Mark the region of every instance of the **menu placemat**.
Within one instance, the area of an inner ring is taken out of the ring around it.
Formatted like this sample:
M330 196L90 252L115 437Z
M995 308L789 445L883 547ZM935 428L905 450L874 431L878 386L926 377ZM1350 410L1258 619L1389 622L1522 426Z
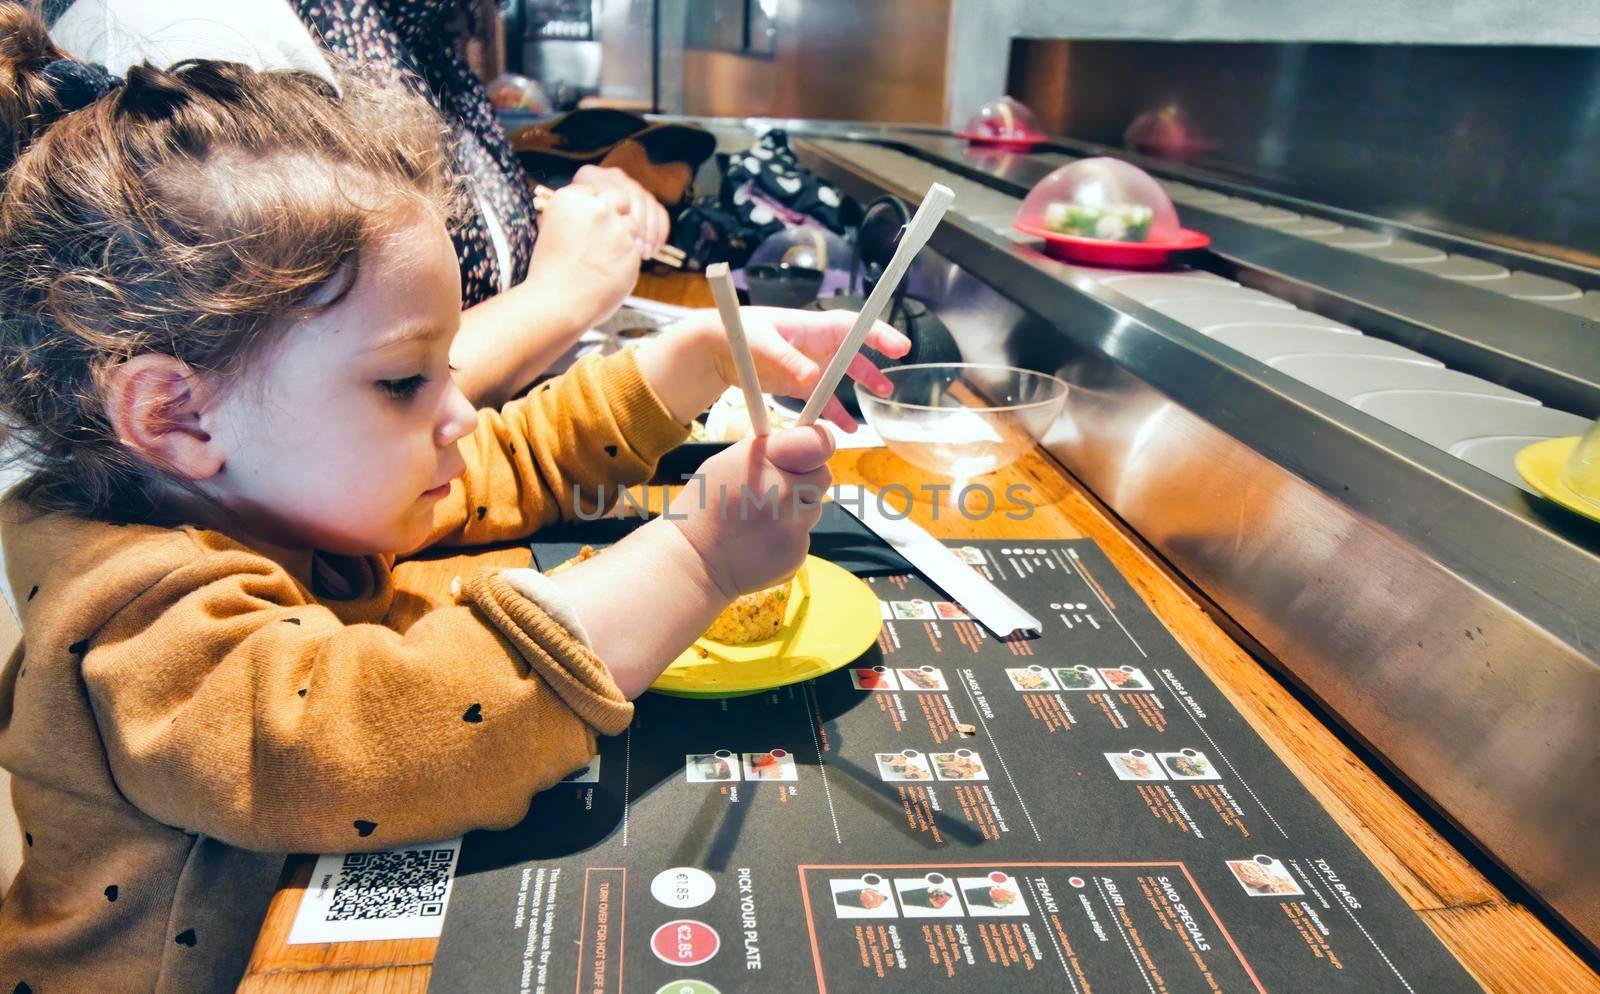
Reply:
M1173 992L1296 991L1427 994L1479 988L1199 669L1091 541L989 542L960 546L961 555L1047 624L1040 638L998 641L913 575L872 576L885 619L877 646L854 666L813 682L732 701L689 701L646 695L627 734L604 741L597 762L535 799L524 822L508 832L468 834L461 850L429 991L563 994L906 991Z

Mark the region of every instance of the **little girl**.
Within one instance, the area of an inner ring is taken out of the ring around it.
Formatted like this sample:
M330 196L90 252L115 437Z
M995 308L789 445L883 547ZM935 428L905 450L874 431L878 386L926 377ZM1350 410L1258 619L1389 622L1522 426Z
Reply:
M24 866L0 908L0 992L223 991L237 984L287 852L386 848L519 822L533 795L590 759L597 735L624 731L636 697L735 595L780 581L800 564L818 508L798 496L827 485L828 436L811 428L733 447L704 465L706 482L605 554L549 578L528 569L480 572L402 631L384 623L397 604L414 618L416 597L393 580L397 552L513 540L646 476L733 376L715 315L697 317L636 350L590 361L500 411L475 412L452 384L448 354L460 315L459 280L446 222L454 201L440 123L402 88L348 75L337 92L316 77L215 62L132 68L125 83L63 56L20 6L0 7L0 406L29 470L3 506L6 571L20 606L25 641L0 673L0 749L26 840ZM850 315L751 314L765 387L805 394L846 331ZM781 498L746 516L717 498L746 486ZM891 356L910 343L881 325L868 341ZM859 356L851 372L880 392L888 383Z

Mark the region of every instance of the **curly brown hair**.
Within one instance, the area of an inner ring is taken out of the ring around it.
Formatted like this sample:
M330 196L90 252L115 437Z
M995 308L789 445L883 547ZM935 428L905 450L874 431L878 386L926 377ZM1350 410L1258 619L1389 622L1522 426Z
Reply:
M104 390L106 371L136 355L156 353L177 357L200 375L230 376L266 341L300 317L336 302L354 281L361 254L409 204L453 218L459 199L444 123L422 98L379 69L339 66L336 85L301 71L258 71L238 63L191 59L163 70L147 64L130 68L124 84L78 108L62 94L46 67L67 57L51 41L37 15L17 3L0 4L0 161L10 160L0 191L0 413L11 455L25 459L29 475L14 493L36 508L118 520L157 520L175 481L125 448L107 419Z

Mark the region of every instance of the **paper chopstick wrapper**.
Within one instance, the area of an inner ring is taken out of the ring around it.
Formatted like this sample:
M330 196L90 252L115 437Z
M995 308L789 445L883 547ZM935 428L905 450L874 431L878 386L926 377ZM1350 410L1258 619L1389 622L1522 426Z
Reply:
M907 518L894 518L885 513L875 491L856 485L839 485L835 492L835 501L898 552L928 579L996 636L1004 638L1020 633L1038 633L1042 631L1042 623L1005 594L988 579L957 557L923 528Z

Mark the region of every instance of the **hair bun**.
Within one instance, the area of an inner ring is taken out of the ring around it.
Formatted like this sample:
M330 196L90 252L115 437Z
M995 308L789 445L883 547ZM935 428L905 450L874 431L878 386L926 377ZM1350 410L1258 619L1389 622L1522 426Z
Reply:
M112 75L103 65L76 61L71 59L59 59L48 64L41 73L42 77L51 84L63 114L86 106L122 84L122 80Z
M129 66L124 87L118 98L118 110L151 120L163 120L171 117L189 102L191 94L178 74L146 62Z

